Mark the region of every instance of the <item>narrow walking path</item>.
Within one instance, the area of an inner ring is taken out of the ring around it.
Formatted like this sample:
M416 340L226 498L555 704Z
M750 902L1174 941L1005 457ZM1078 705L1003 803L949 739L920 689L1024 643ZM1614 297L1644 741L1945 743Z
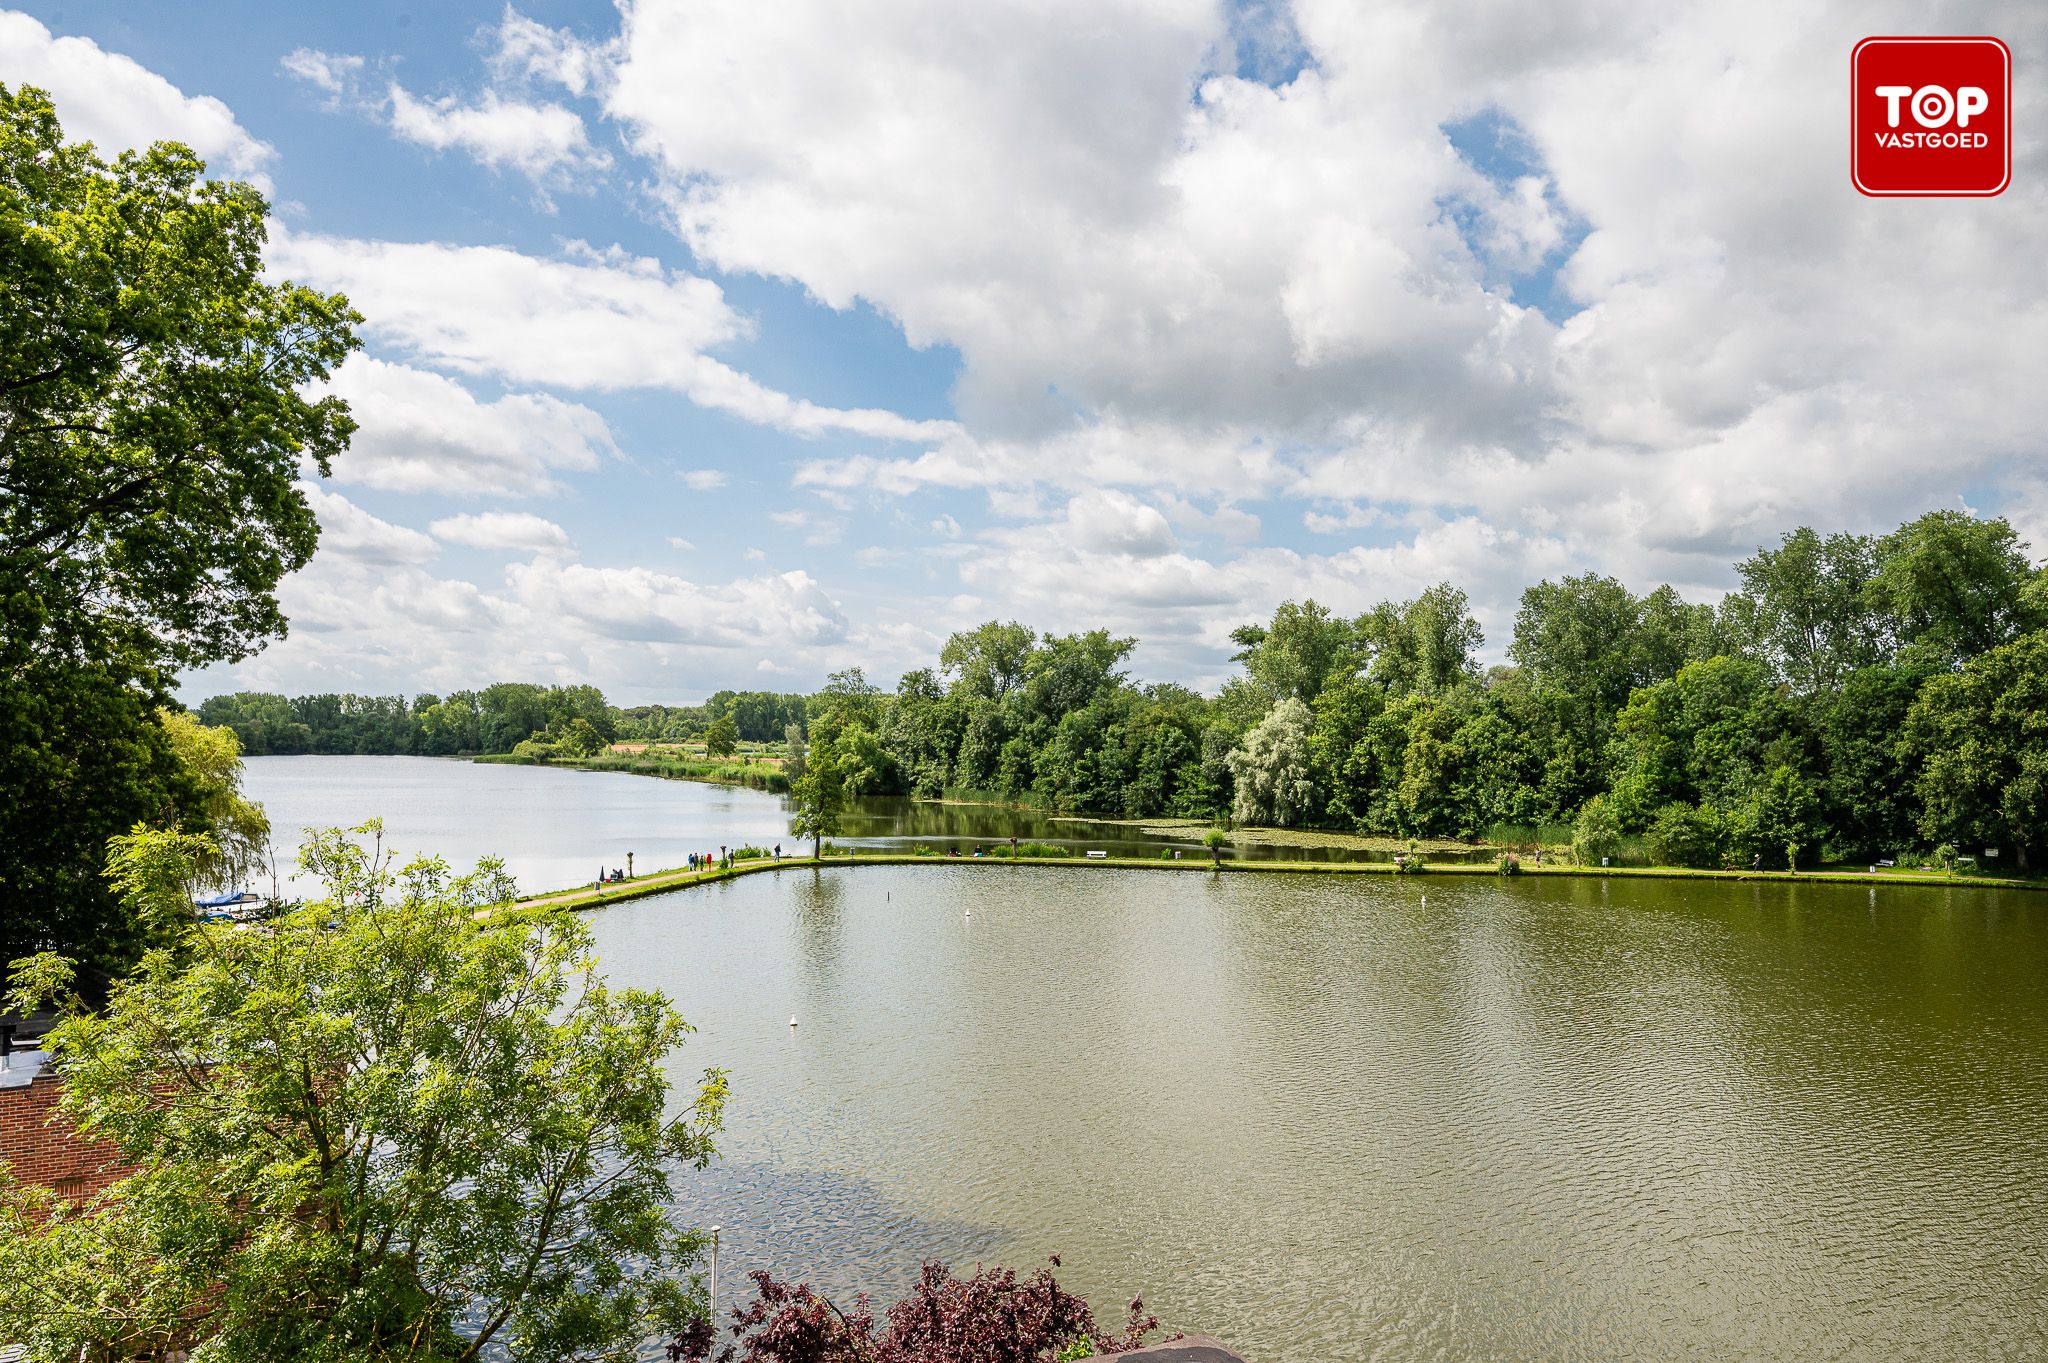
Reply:
M1242 874L1396 875L1392 863L1225 859L1219 863L1193 856L1177 860L1123 857L976 857L884 852L757 859L705 870L675 869L650 873L626 881L540 894L515 901L511 908L586 910L694 886L787 869L907 866L1109 869ZM1948 879L1913 873L1822 871L1738 871L1668 868L1524 867L1514 878L1694 879L1699 880L1842 884L1895 887L2048 890L2048 882L1988 877ZM1495 877L1502 874L1491 864L1429 863L1425 873L1402 878L1426 881L1463 876Z

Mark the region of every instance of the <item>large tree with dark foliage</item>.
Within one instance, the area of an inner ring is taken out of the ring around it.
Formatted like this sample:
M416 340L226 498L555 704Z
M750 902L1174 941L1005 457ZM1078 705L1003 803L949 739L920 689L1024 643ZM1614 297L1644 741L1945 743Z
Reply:
M319 527L296 482L305 468L325 472L354 429L344 403L304 395L353 348L356 317L343 299L261 277L266 204L249 185L209 180L190 150L169 142L106 161L88 144L66 143L54 108L40 90L0 88L0 777L10 794L0 815L0 963L42 946L76 953L89 970L117 970L132 960L139 939L99 880L107 838L139 820L202 826L203 810L154 721L174 668L244 656L285 630L274 588L313 553Z

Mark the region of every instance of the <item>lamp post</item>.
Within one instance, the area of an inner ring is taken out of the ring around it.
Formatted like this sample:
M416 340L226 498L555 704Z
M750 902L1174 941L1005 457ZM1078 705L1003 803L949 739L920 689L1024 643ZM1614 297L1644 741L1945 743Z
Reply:
M717 1327L716 1300L719 1239L721 1226L714 1225L710 1228L711 1238L710 1293L709 1312L714 1331Z

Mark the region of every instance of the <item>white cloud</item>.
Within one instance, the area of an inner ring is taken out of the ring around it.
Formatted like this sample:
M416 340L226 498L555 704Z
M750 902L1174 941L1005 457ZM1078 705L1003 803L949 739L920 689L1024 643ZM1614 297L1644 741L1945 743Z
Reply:
M332 95L338 96L353 92L366 64L361 55L337 54L300 46L280 59L280 67L288 74Z
M427 534L383 520L343 497L307 481L295 485L314 511L321 528L319 554L337 556L364 564L390 566L422 564L438 555L438 547Z
M818 546L836 542L843 531L845 522L837 518L820 516L810 511L792 508L771 512L768 518L774 524L793 530L804 531L804 544Z
M681 392L702 406L806 436L835 431L897 439L935 438L953 432L952 423L909 420L888 411L829 409L767 388L704 352L750 335L752 325L729 307L718 285L617 249L600 251L575 242L558 258L533 257L505 247L377 241L290 232L274 223L269 265L280 275L346 293L367 319L368 334L412 358L467 374L495 376L511 382L594 390L663 388Z
M357 355L336 372L327 389L348 400L359 427L346 454L334 463L336 480L392 491L528 497L559 491L559 472L589 472L618 452L605 420L592 409L544 394L510 393L489 402L480 401L462 384L438 374Z
M1332 511L1312 507L1303 514L1303 525L1316 534L1334 534L1346 530L1369 528L1384 523L1388 518L1380 508L1355 502L1338 503Z
M529 80L549 82L581 97L606 83L610 75L609 46L583 41L567 30L549 27L520 14L507 5L495 35L496 46L488 61L493 74L501 81Z
M1173 553L1179 547L1163 513L1122 492L1098 491L1076 496L1068 502L1066 518L1072 542L1084 550L1125 554L1143 558L1153 558Z
M507 580L512 596L538 618L561 621L604 638L725 648L756 646L767 640L807 646L839 642L847 635L847 619L818 583L801 571L706 585L642 567L600 568L543 558L508 567Z
M691 490L702 491L714 490L726 485L729 480L727 474L722 470L706 468L678 470L677 475Z
M569 535L561 526L540 516L522 512L487 512L461 515L434 520L429 527L433 536L443 541L477 548L535 552L568 550L572 547Z
M609 110L658 164L675 230L710 265L795 280L834 308L865 300L901 323L911 343L959 347L961 428L904 455L832 455L799 470L802 484L836 491L987 488L996 507L1114 487L1164 510L1166 494L1244 503L1279 494L1314 501L1307 524L1330 534L1394 505L1540 537L1564 567L1597 566L1643 581L1726 582L1730 560L1799 521L1881 527L1975 486L2003 486L2018 507L2048 426L2048 277L2036 269L2048 215L2048 154L2037 87L2019 84L2015 186L1997 200L1875 202L1846 189L1840 71L1858 35L1894 28L1979 31L1976 7L1696 1L1646 7L1609 0L1445 6L1298 0L1291 21L1230 29L1219 9L1142 1L991 0L968 25L914 0L851 12L827 3L628 0ZM1490 110L1528 162L1495 179L1459 153L1444 129ZM1999 23L2019 66L2048 59L2048 10ZM1292 75L1273 85L1230 74L1244 48L1300 44L1305 62L1251 61ZM1559 324L1515 294L1517 276L1558 266Z
M537 104L503 97L495 90L486 90L476 103L464 103L453 96L436 99L419 98L395 82L388 86L389 126L401 139L435 150L459 149L493 170L514 169L540 184L557 188L610 168L611 155L591 143L580 115L560 104Z
M211 174L249 180L268 193L270 184L263 170L276 156L273 148L243 129L225 103L211 96L188 96L165 79L126 56L104 50L89 38L56 36L35 19L17 12L0 11L0 67L9 86L35 85L49 92L69 139L90 140L109 158L123 149L146 147L159 140L183 141L207 162Z
M665 541L670 548L682 551L693 551L696 547L693 542L683 538L674 536L668 536Z

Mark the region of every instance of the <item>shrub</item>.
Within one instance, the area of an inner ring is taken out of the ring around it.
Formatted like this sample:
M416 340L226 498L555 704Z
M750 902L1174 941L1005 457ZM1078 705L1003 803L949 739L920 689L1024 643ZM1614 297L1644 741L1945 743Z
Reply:
M1511 853L1503 853L1496 858L1496 868L1499 873L1506 876L1520 875L1522 869L1519 857Z
M1698 808L1675 801L1661 809L1653 819L1647 833L1647 839L1652 857L1657 863L1699 869L1711 869L1721 865L1726 838L1725 822L1712 807Z
M1085 1301L1061 1287L1048 1268L1024 1279L1005 1267L978 1268L970 1277L955 1277L943 1264L927 1263L913 1292L878 1318L864 1294L844 1309L801 1283L791 1286L760 1270L750 1274L756 1285L756 1300L734 1311L728 1332L733 1342L714 1354L719 1330L706 1319L677 1334L667 1348L669 1359L726 1363L1036 1363L1044 1358L1079 1359L1134 1350L1159 1323L1133 1298L1123 1330L1114 1334L1098 1325Z
M1575 823L1572 847L1574 859L1582 865L1598 865L1603 858L1610 857L1618 850L1623 835L1618 816L1605 796L1595 794L1583 807Z
M1070 858L1077 854L1072 848L1036 842L1024 842L1013 848L996 848L996 854L1018 858Z

